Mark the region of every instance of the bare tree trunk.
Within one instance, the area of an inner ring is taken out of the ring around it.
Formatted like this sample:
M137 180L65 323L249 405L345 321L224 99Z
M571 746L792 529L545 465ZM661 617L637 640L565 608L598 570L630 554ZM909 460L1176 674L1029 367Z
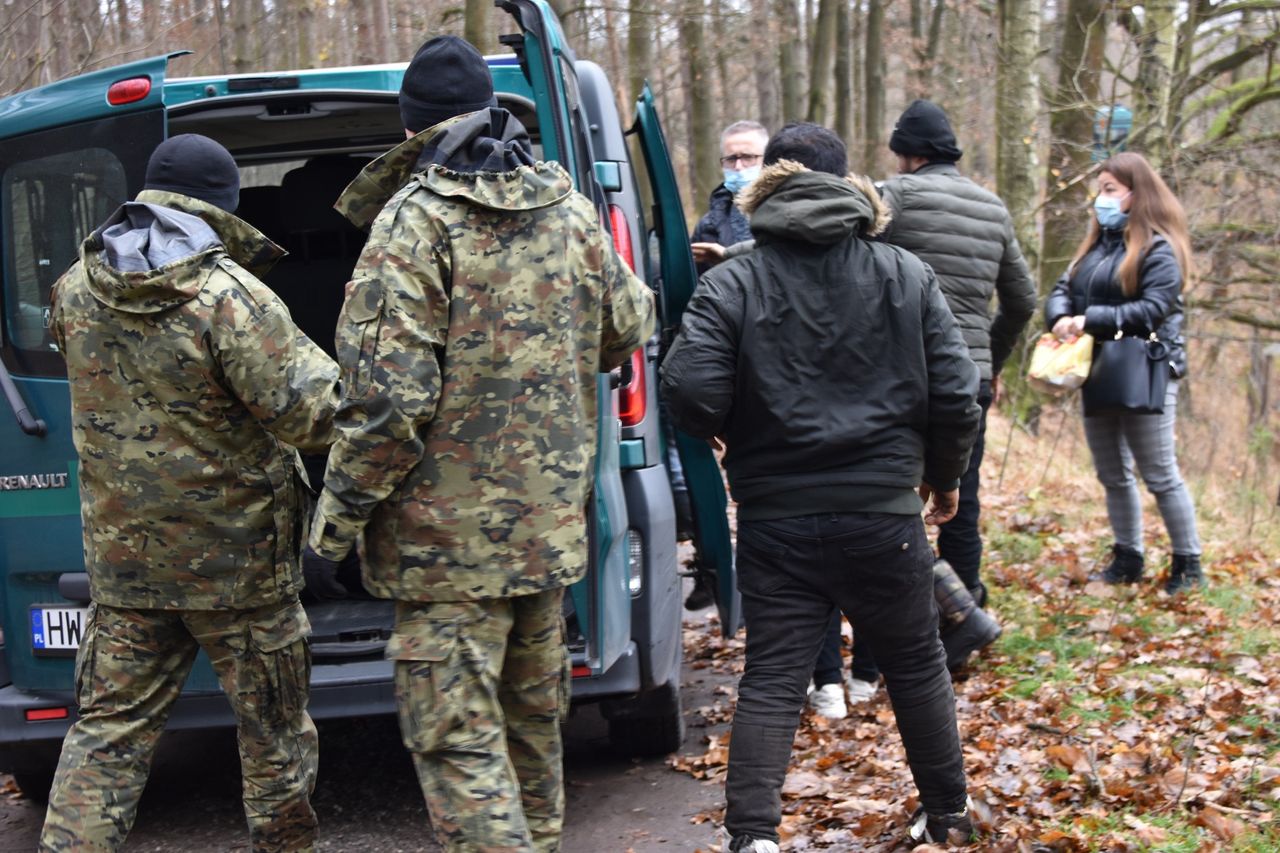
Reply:
M105 22L100 19L96 2L92 0L70 0L70 14L69 31L65 40L68 44L70 66L67 73L74 75L82 73L90 67L93 61L99 38L105 29Z
M781 77L781 118L783 122L797 121L803 116L802 71L799 52L797 48L802 28L796 20L796 6L794 0L774 0L774 13L780 28L779 37L779 65Z
M883 0L868 0L865 24L865 70L864 74L865 98L863 148L863 171L869 174L880 173L878 166L886 141L884 137L885 87L885 61L883 47L885 8Z
M1172 120L1171 111L1172 77L1175 60L1177 29L1177 0L1146 0L1143 5L1143 19L1137 42L1141 53L1135 91L1134 142L1140 144L1153 164L1158 166L1168 160L1170 135Z
M117 34L118 44L122 47L130 42L131 29L129 19L128 5L127 0L115 0Z
M161 0L142 0L142 18L144 42L148 50L152 49L158 36ZM249 11L245 9L246 19Z
M1083 232L1082 212L1088 197L1088 187L1084 177L1091 166L1091 139L1094 110L1099 98L1100 74L1104 61L1105 35L1105 14L1103 0L1068 0L1059 22L1061 47L1057 63L1057 79L1050 111L1050 149L1046 180L1049 198L1045 207L1043 247L1039 274L1040 290L1045 293L1064 270Z
M1040 101L1037 67L1040 24L1040 0L999 0L1000 37L996 87L997 163L997 191L1009 209L1014 221L1018 238L1031 270L1037 269L1038 247L1035 213L1038 201L1036 130Z
M233 40L232 73L244 73L251 70L252 60L250 55L249 36L251 25L251 4L242 0L235 0L231 4L233 15Z
M851 28L851 13L849 0L839 0L836 4L835 45L835 107L834 130L848 144L854 140L852 75L853 47Z
M866 111L864 97L865 91L864 80L865 64L864 17L862 7L862 0L852 0L850 33L851 57L851 99L858 98L856 105L851 102L852 119L850 135L846 139L852 157L856 162L851 164L857 172L869 172L868 164L861 162L863 153L857 141L864 138L865 118Z
M628 11L627 49L628 59L628 77L632 103L639 98L652 66L653 46L658 37L660 19L652 4L643 0L630 0ZM624 114L624 122L630 118L630 108Z
M372 0L348 0L351 11L352 22L355 26L356 34L354 64L360 65L375 63L375 56L373 43Z
M820 0L811 46L811 59L809 80L808 121L825 125L831 112L833 70L836 36L836 6L845 0Z
M727 12L723 0L712 0L712 29L715 47L715 62L717 81L717 96L715 100L719 108L717 112L716 126L721 128L741 117L737 105L738 101L733 92L733 83L730 77L728 58L729 50L729 39L727 25Z
M758 106L756 119L772 132L779 128L781 120L777 94L778 77L776 68L766 58L777 54L773 38L775 28L769 24L770 16L770 0L752 0L752 14L756 24L752 29L752 54L762 60L753 62L755 84Z
M680 39L685 58L690 148L690 186L695 199L705 200L719 182L717 135L715 125L704 36L703 7L701 0L685 0L680 26Z
M423 40L421 31L417 24L417 18L416 11L419 5L417 0L396 0L395 10L396 32L396 61L406 61L411 59L418 46Z
M489 10L493 5L492 0L466 0L464 14L464 38L484 53L490 50L489 43L490 39Z
M606 4L603 9L605 28L607 55L607 71L610 80L614 81L614 95L623 116L627 115L627 105L633 100L628 88L629 78L624 72L625 68L622 56L622 49L616 19L617 12L614 6Z
M315 13L314 0L291 0L291 11L293 15L296 32L296 47L297 67L302 68L310 68L315 66L316 62L315 37Z
M372 30L370 39L372 52L376 62L388 62L391 41L390 10L388 0L371 0L370 19Z

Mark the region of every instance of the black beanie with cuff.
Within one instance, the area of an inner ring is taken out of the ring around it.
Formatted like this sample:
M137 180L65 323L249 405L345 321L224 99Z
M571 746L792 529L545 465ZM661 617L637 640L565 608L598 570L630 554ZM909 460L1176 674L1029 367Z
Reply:
M945 112L935 104L927 100L917 99L910 104L898 119L889 141L889 148L897 155L922 157L929 161L956 162L962 157L962 150L958 148L956 138Z

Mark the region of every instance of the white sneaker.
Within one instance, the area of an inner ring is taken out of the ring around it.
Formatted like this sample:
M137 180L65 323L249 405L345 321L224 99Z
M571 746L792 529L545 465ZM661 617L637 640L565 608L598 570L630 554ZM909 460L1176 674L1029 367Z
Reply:
M744 836L735 839L727 849L732 853L780 853L779 845L774 841L762 839L752 839Z
M850 704L855 705L865 703L874 697L878 689L878 683L863 680L849 675L846 680L845 684Z
M843 688L839 683L824 685L811 691L808 696L808 702L817 715L829 719L838 720L847 717L847 711Z

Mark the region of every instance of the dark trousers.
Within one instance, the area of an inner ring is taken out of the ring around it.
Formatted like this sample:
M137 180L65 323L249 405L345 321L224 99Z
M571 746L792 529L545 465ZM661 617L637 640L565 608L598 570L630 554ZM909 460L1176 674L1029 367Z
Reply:
M856 624L884 675L913 777L927 812L946 815L964 809L966 787L952 689L939 636L932 573L933 554L920 517L874 513L851 513L739 522L737 564L746 628L746 660L733 723L726 791L726 828L731 835L776 840L781 814L781 790L808 681L834 612L841 610Z
M968 467L960 480L958 511L951 520L940 526L937 542L939 555L948 561L958 576L971 591L980 584L979 571L982 558L983 543L979 530L980 504L979 498L980 480L980 468L984 453L987 414L993 398L991 381L983 380L980 384L978 398L982 411L980 426Z
M843 661L840 653L841 641L841 613L837 609L831 619L815 664L813 679L815 689L830 684L842 684Z

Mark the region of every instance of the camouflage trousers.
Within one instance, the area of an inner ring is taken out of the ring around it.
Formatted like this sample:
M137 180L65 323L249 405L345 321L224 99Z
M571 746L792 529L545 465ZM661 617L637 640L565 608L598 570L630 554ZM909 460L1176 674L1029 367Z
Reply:
M403 740L412 755L433 825L448 850L460 853L554 853L559 850L564 808L562 753L560 723L568 708L569 666L561 609L563 589L524 596L463 602L397 603L397 626L387 652L395 662L396 695Z
M139 610L93 605L76 663L76 686L80 715L65 738L40 842L41 851L113 851L121 848L131 827L162 730L200 648L206 651L236 717L243 782L243 801L254 852L312 850L317 820L310 804L318 764L317 731L306 711L310 679L309 626L303 607L295 601L247 611L193 611Z

